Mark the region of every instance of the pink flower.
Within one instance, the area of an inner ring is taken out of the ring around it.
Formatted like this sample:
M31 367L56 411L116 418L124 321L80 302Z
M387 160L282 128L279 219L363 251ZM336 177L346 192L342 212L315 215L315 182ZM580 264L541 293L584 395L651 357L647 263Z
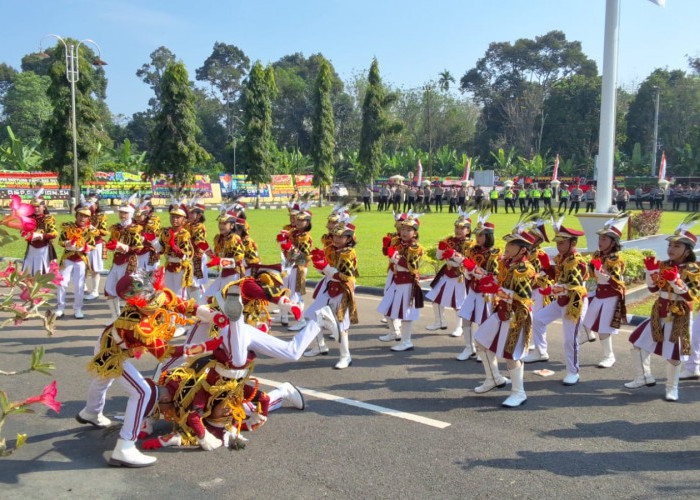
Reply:
M55 400L57 394L56 381L53 381L52 383L46 386L40 396L31 397L22 402L12 405L15 407L38 403L43 403L57 413L60 412L61 403Z
M50 282L58 286L60 286L63 280L63 278L60 272L59 266L55 260L51 260L49 268L49 273L54 275L54 279Z
M15 269L12 265L8 263L8 265L4 271L0 271L0 278L6 278L10 276L15 270Z
M16 311L16 316L27 314L28 310L23 306L18 304L11 304L10 308Z
M21 294L19 296L20 299L26 302L27 301L31 299L31 295L28 289L29 288L24 287L22 290Z
M36 220L31 217L35 211L34 207L30 204L23 203L20 196L16 195L11 195L12 200L10 206L12 212L10 215L6 216L0 221L0 225L4 225L10 228L19 230L23 232L28 231L34 231L36 228Z

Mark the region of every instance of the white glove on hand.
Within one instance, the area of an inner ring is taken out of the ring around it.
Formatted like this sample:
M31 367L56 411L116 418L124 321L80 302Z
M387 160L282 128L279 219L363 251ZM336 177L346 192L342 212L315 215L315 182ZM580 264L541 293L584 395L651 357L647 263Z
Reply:
M34 241L41 240L43 237L43 233L33 232L31 238L32 243Z
M202 305L197 308L195 316L203 322L206 323L213 323L216 312L207 306Z
M334 275L338 272L337 269L329 265L328 265L321 271L329 280L333 278Z
M69 241L67 241L64 246L66 250L71 251L78 251L79 249Z
M123 253L127 253L129 250L129 246L123 243L119 242L117 242L115 249L115 251Z
M465 256L459 253L455 253L448 261L449 263L455 266L460 266L465 259Z
M675 294L680 295L682 295L688 292L688 287L682 280L678 279L676 281L672 282L668 282Z
M503 301L508 303L512 303L513 301L514 291L504 288L500 287L496 295L499 299Z
M651 271L647 270L645 272L645 280L647 287L652 288L656 287L658 286L656 280L658 276L658 270Z
M436 252L436 260L442 260L443 258L443 250L437 249Z
M600 284L604 285L609 283L610 281L611 276L605 272L599 271L596 268L594 271L598 284Z
M205 430L205 435L201 438L197 437L198 443L203 450L207 451L211 451L216 449L222 446L223 442L219 439L212 435L209 431Z
M567 289L564 285L558 284L554 284L556 285L552 286L552 291L553 295L557 297L566 295L567 293Z
M240 434L236 434L236 431L231 432L226 430L223 436L223 442L226 447L231 448L236 448L242 445L244 446L249 440Z
M246 424L249 430L252 431L256 430L260 427L266 422L267 418L259 413L254 411L246 420Z

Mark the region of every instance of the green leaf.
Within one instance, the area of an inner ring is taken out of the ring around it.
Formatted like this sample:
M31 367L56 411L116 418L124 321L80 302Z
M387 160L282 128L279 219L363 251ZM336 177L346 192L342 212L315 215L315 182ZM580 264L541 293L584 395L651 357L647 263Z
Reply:
M8 413L7 412L9 408L9 404L6 393L4 391L0 391L0 407L2 410L2 414Z
M15 446L15 450L21 448L25 443L27 438L27 434L22 434L18 433L16 442Z

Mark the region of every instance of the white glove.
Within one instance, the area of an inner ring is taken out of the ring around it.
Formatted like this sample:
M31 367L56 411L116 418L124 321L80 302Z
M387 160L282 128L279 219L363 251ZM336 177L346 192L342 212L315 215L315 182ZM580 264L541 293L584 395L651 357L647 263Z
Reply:
M448 262L457 266L461 265L464 260L465 260L465 256L459 253L455 253L448 261Z
M389 261L393 264L398 264L401 257L401 256L397 251L393 256L389 258Z
M203 322L206 323L213 323L216 312L207 306L202 305L197 307L195 316Z
M499 299L508 303L512 303L513 301L514 291L501 287L500 287L496 295Z
M198 443L203 450L207 451L211 451L216 449L222 446L223 442L219 439L212 435L209 431L205 430L205 435L201 438L197 437Z
M657 287L656 279L658 275L658 269L653 271L646 270L645 273L645 280L647 287L652 288Z
M555 284L552 288L553 295L557 297L566 295L567 293L567 287L561 284Z
M71 251L79 251L79 249L69 241L67 241L64 246L66 250Z
M43 233L33 232L31 236L31 240L32 242L34 241L41 240L43 237Z
M443 256L443 250L439 249L437 249L436 252L436 260L442 260Z
M249 430L252 431L256 430L260 427L266 422L267 418L259 413L254 411L246 420L246 424Z
M675 294L680 295L682 295L688 292L688 287L682 280L678 279L676 281L672 282L668 282Z
M117 242L115 249L115 251L123 253L127 253L129 250L129 246L123 243L119 242Z
M338 272L337 269L329 265L328 265L321 271L329 280L333 278L334 275Z
M596 277L598 284L604 285L609 283L611 278L609 274L603 272L596 269L594 269L594 273Z
M159 437L159 441L162 447L181 446L182 442L181 434L177 433L173 434Z

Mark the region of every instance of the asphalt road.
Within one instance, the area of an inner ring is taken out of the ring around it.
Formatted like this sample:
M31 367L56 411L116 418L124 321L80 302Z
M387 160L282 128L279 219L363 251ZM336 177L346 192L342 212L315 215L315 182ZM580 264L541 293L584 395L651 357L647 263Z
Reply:
M39 393L55 377L63 406L59 415L41 406L34 415L9 416L2 435L11 437L22 431L29 434L28 444L9 458L0 459L0 499L63 498L271 498L506 498L615 498L697 497L700 493L700 427L697 422L700 396L700 381L681 382L679 403L663 402L665 371L664 361L654 357L651 367L660 384L631 392L621 385L633 377L626 334L613 339L618 361L612 369L596 369L601 349L596 342L582 346L581 383L565 388L560 382L565 373L559 324L549 326L550 362L526 366L527 405L510 411L499 407L508 389L477 395L471 390L483 380L483 367L474 361L458 362L454 358L463 348L462 340L449 337L446 331L426 332L423 327L432 321L432 309L426 308L414 331L414 351L394 353L376 338L386 332L375 311L380 297L358 296L360 324L351 329L352 367L342 371L332 370L337 358L337 346L331 343L331 355L289 363L260 358L254 374L267 381L290 381L300 387L323 393L325 399L306 394L307 410L284 408L274 413L260 430L245 435L251 440L244 450L165 449L154 452L159 463L147 469L111 468L105 462L118 436L77 424L73 417L82 408L89 379L84 369L108 312L103 302L87 303L85 320L73 320L69 308L54 337L48 338L31 323L0 332L0 368L7 371L27 367L33 347L46 346L46 358L56 364L53 378L37 374L0 379L1 386L14 401ZM105 413L112 418L125 410L126 394L116 383L109 392ZM137 361L145 373L150 373L156 362L151 358ZM547 379L531 373L540 367L557 372ZM272 331L286 339L292 336L278 326ZM157 429L167 433L169 426L162 421ZM359 403L382 407L369 409Z

